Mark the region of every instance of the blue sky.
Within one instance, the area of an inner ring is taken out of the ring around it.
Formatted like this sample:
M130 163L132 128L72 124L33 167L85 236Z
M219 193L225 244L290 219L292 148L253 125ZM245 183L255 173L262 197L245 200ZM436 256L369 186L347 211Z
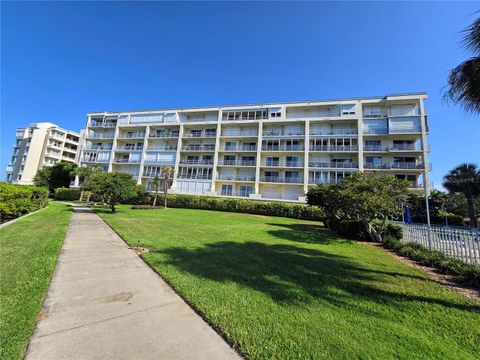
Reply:
M1 2L1 141L0 179L4 179L16 128L32 122L49 121L76 131L83 127L88 111L137 109L366 96L394 93L427 91L429 95L426 107L429 114L431 153L430 160L433 164L432 179L438 187L445 172L460 162L475 162L480 165L480 116L466 116L460 107L443 105L440 94L449 70L468 57L460 45L460 31L471 23L480 6L473 2L451 2L289 3L215 2L211 3L111 2L61 2L51 3Z

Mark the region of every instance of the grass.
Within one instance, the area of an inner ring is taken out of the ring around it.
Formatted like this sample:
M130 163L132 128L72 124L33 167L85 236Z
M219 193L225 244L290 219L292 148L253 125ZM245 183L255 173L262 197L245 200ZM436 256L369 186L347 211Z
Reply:
M386 359L477 359L480 340L480 304L439 285L422 272L401 263L381 249L343 239L323 229L319 223L283 218L199 210L176 209L160 210L133 210L121 205L117 214L98 212L130 245L147 247L151 251L141 256L155 269L198 311L221 331L233 345L250 359L324 359L339 358Z
M0 351L0 359L23 359L28 342L33 332L39 312L41 308L72 213L67 205L50 202L49 207L16 222L0 230Z

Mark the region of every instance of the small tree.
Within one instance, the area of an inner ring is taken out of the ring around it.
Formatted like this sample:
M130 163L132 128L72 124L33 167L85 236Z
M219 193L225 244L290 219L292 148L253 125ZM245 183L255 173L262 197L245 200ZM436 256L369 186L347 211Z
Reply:
M35 185L40 186L47 187L51 193L57 188L64 187L69 187L74 173L77 165L65 161L61 161L50 167L46 167L38 171L34 178Z
M160 184L160 178L158 174L156 174L153 180L153 185L155 193L154 192L153 207L157 206L156 205L158 196L158 192Z
M168 193L168 187L171 175L173 174L173 170L171 167L167 166L168 167L163 167L162 170L164 177L164 209L167 209Z
M115 205L124 200L128 199L136 194L136 182L130 174L114 172L112 173L99 173L90 177L86 183L82 185L82 190L91 191L93 195L95 195L103 199L109 206L112 213L116 212Z
M100 173L104 171L102 167L100 166L81 166L83 167L78 167L73 170L73 176L78 176L80 181L87 182L88 178L96 174ZM79 201L80 200L82 200L84 196L84 192L85 192L82 187L80 197ZM87 196L87 200L88 202L89 195Z
M477 227L476 214L474 204L474 198L480 196L480 171L475 164L464 163L459 165L450 171L444 178L443 186L451 193L463 193L466 197L469 216L470 220L474 227Z
M400 180L388 175L378 176L362 173L353 173L338 184L320 185L309 190L307 194L307 204L314 205L322 207L331 217L342 219L349 219L360 220L364 224L365 229L373 240L381 241L381 235L385 227L388 216L397 216L401 214L403 210L403 204L407 197L408 182L404 180ZM375 219L381 219L382 223L379 234L371 225L371 222Z

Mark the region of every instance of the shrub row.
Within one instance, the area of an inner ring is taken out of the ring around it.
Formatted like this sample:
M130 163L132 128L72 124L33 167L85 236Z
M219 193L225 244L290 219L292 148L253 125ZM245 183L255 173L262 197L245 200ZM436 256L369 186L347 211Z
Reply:
M320 220L324 219L324 211L318 207L299 204L295 204L280 202L265 202L261 201L227 198L218 198L205 196L172 194L168 196L168 206L174 208L179 208L200 209L244 213L269 216L276 216L310 220ZM157 204L163 205L163 197L159 196Z
M403 243L391 236L386 236L383 242L384 247L392 250L396 253L402 256L407 257L423 265L435 268L442 273L461 277L466 283L480 288L480 266L465 263L460 260L450 257L438 251L431 251L421 245L412 243Z
M371 240L370 236L366 230L364 224L359 220L349 220L331 219L327 222L327 226L331 229L337 232L341 235L348 238L357 240L362 241L369 241ZM397 239L401 239L403 237L403 233L402 229L399 225L391 223L387 223L383 231L383 236L391 236ZM380 229L381 221L373 221L372 225L378 232Z
M59 188L55 189L54 198L57 200L63 200L72 201L79 200L81 192L80 190L73 189L67 188L61 187L63 188Z
M5 183L0 183L0 219L2 222L8 220L13 219L28 213L42 208L48 204L48 191L46 188L33 186L20 185L16 185Z

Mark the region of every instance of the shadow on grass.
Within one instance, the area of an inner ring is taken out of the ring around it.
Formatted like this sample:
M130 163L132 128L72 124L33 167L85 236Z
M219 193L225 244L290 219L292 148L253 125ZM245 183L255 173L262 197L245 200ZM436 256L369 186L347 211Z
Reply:
M161 254L163 258L151 256L151 265L160 267L166 263L174 266L178 269L194 275L219 282L234 282L238 284L266 294L277 303L284 305L301 305L316 300L322 300L337 305L357 309L358 300L402 308L406 311L411 308L407 304L411 302L429 303L471 311L480 311L480 306L453 302L439 298L395 292L387 289L401 276L416 277L411 275L383 272L364 268L352 262L349 258L320 251L288 245L271 245L255 242L238 243L234 242L217 242L194 249L177 247L154 251L149 255Z
M325 244L338 243L348 241L340 237L330 230L320 225L308 224L291 224L269 223L266 225L279 227L281 229L275 230L269 230L268 233L280 239L304 243L317 244Z

